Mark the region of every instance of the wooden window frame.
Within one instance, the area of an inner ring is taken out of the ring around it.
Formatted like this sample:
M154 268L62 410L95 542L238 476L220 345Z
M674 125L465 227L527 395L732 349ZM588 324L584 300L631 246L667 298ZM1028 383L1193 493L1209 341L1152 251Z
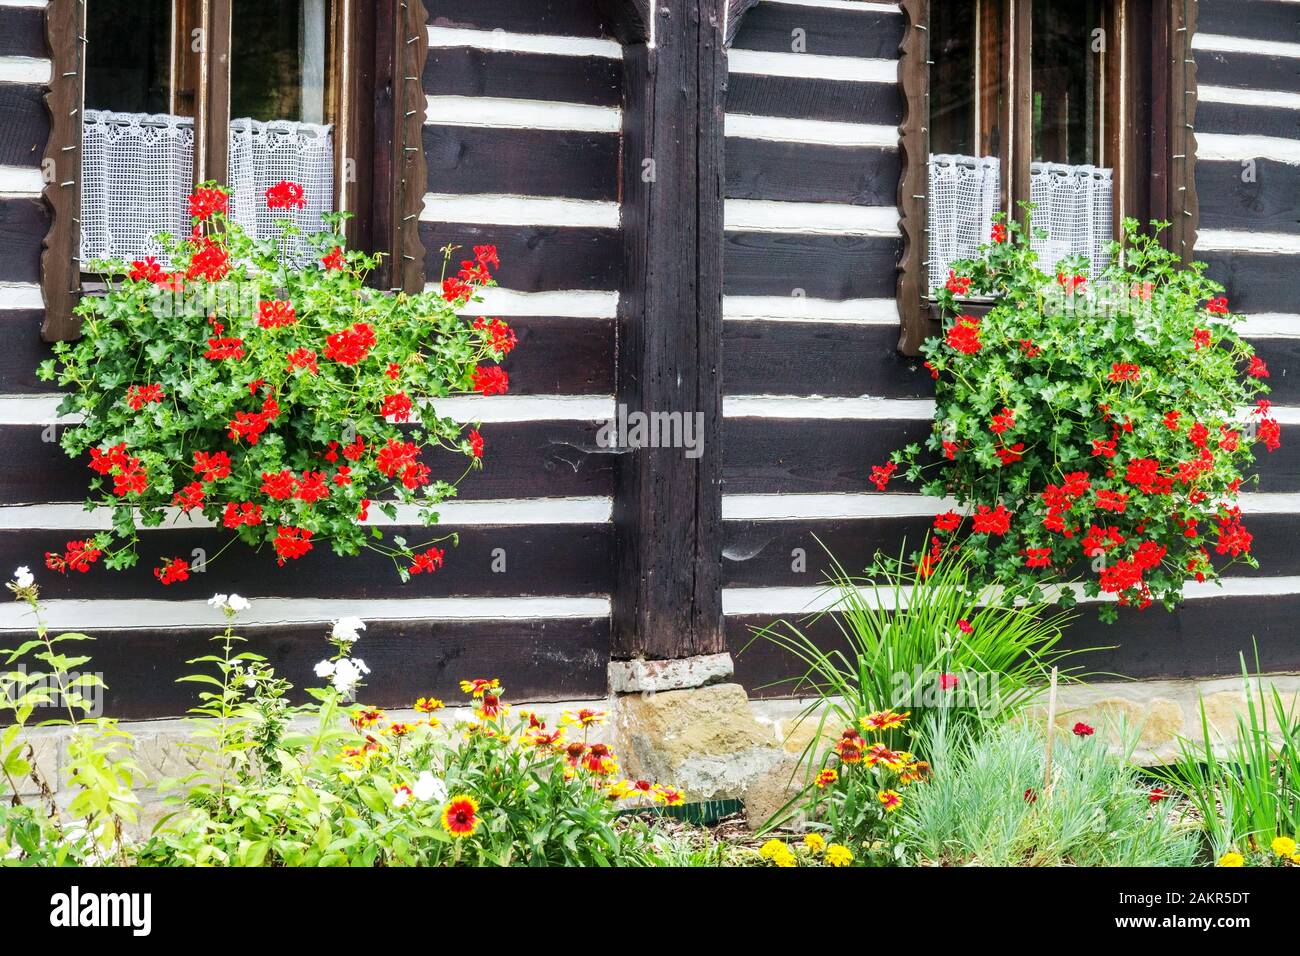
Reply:
M1171 222L1162 239L1166 246L1188 261L1195 244L1199 210L1195 187L1195 140L1196 78L1191 46L1196 27L1195 0L1152 0L1148 18L1141 0L1114 0L1103 15L1109 43L1104 70L1114 112L1123 117L1130 112L1129 96L1138 70L1150 70L1143 80L1150 90L1149 122L1142 125L1120 122L1110 124L1104 146L1108 160L1114 159L1116 229L1126 215ZM899 78L904 111L900 132L900 178L897 197L903 243L896 293L901 326L898 348L904 355L918 355L923 342L940 331L941 317L929 301L924 283L928 252L927 211L929 136L929 0L900 0L905 32L900 47ZM1014 209L1029 198L1029 148L1032 142L1031 111L1032 0L984 0L1000 4L1010 42L1004 45L1000 66L1012 92L1003 98L1001 128L1010 131L1006 148L1001 150L1003 209ZM1150 43L1139 50L1139 38Z
M336 121L334 210L353 212L344 232L350 246L385 254L385 263L373 278L378 286L417 293L424 286L424 257L418 234L427 176L423 147L425 109L422 76L427 56L427 12L422 0L334 0L332 7L332 76L342 79L327 90ZM83 291L93 291L95 285L79 269L80 169L86 38L86 0L49 0L44 21L52 75L44 98L51 122L44 167L54 171L42 193L51 215L41 255L41 285L46 309L41 334L47 342L76 338L81 330L73 309ZM178 23L173 54L174 69L193 80L195 136L194 182L227 180L232 0L177 0ZM203 29L201 49L193 52L189 38L193 28Z

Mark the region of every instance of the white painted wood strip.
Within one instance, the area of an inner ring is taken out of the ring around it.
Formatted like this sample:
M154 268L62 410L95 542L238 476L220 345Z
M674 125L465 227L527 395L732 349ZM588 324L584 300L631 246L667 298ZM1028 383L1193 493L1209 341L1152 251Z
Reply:
M954 498L938 498L915 494L864 493L791 494L748 494L724 495L722 499L722 519L729 521L775 521L848 520L894 518L928 518L948 510L962 511L960 504ZM1300 514L1300 494L1270 493L1244 493L1237 499L1245 514Z
M898 82L898 60L750 50L733 47L728 54L728 67L730 73L779 77L818 79L847 82L893 84Z
M51 64L49 60L26 57L8 56L0 56L0 82L42 85L49 84L51 73Z
M433 125L609 133L620 133L622 126L622 109L597 105L488 97L448 96L427 96L426 125Z
M1300 166L1300 139L1291 139L1279 137L1220 134L1196 132L1197 159L1201 161L1223 160L1230 161L1241 161L1251 159L1268 159Z
M767 3L833 9L848 10L856 12L873 12L900 13L897 3L865 2L865 0L762 0Z
M460 310L460 314L470 316L488 315L505 317L534 316L605 319L616 317L620 297L618 292L594 290L572 290L537 292L528 292L497 287L479 289L475 299ZM435 283L428 283L425 290L436 291L438 287Z
M1197 88L1197 102L1289 109L1300 109L1300 93L1252 89L1241 89L1203 85Z
M450 418L459 423L501 423L558 420L605 421L614 416L614 396L545 396L511 395L494 396L466 395L435 399L432 403L439 415ZM57 416L57 408L63 397L58 394L37 394L33 395L0 395L0 425L17 425L74 424L81 419L79 415Z
M429 598L344 600L277 598L253 599L251 608L239 616L239 627L325 623L352 614L370 622L389 620L427 620L468 621L568 619L600 619L610 615L610 600L603 597L511 597L503 598ZM48 627L61 631L77 628L119 630L178 627L223 627L224 614L208 606L205 600L66 600L44 601L41 614ZM34 626L30 608L11 601L0 604L0 630L29 630Z
M32 283L0 282L0 310L42 310L44 306L43 298L39 285Z
M1236 330L1243 336L1249 338L1300 337L1300 314L1275 313L1245 315L1245 321L1237 325Z
M565 498L509 499L475 501L450 500L437 506L441 525L461 526L578 525L607 523L612 517L612 499L608 497L569 497ZM0 531L49 530L88 532L111 530L113 512L105 507L89 513L80 502L0 506ZM396 518L391 519L379 510L376 503L364 525L384 527L421 524L418 506L398 503ZM213 522L195 513L188 514L169 508L162 529L214 527Z
M31 167L0 166L0 195L8 197L33 198L38 197L44 188L44 183L40 169Z
M755 615L804 615L826 610L836 603L837 595L823 587L724 588L722 592L723 613L728 616ZM1221 579L1222 586L1216 582L1197 583L1192 581L1185 584L1184 595L1189 600L1244 597L1300 595L1300 576L1278 576L1274 577L1233 577ZM907 595L881 589L859 589L864 599L872 604L888 609L905 605ZM1116 600L1112 594L1089 598L1078 586L1073 588L1080 603L1096 603ZM1062 585L1043 589L1049 597L1059 593ZM990 589L990 597L997 589Z
M0 0L0 7L29 8L44 9L47 5L48 0Z
M899 317L896 301L892 299L863 299L835 300L811 298L800 295L778 296L743 296L729 295L723 299L723 319L729 321L771 321L850 324L855 325L898 325Z
M724 208L724 230L808 234L895 237L899 234L899 217L896 207L864 206L841 203L815 203L763 200L727 199Z
M1197 232L1195 251L1221 251L1286 255L1300 255L1300 235L1233 230L1207 229L1202 228ZM1295 265L1279 263L1279 269L1292 269Z
M899 139L898 127L892 126L765 116L729 112L725 118L725 133L727 137L802 143L817 145L831 145L897 148Z
M498 29L492 31L436 26L430 26L428 30L429 46L436 48L467 47L492 51L622 59L623 55L622 46L616 40L603 38L524 34Z
M810 396L748 395L724 396L723 403L724 416L730 418L750 417L755 418L822 420L928 420L934 418L935 404L932 400L909 400L866 397L850 398Z
M1300 43L1202 33L1197 32L1192 39L1192 49L1210 52L1225 52L1294 58L1300 58Z
M429 193L425 195L421 220L496 225L530 225L567 227L618 228L620 221L620 208L618 202L577 199L489 194L445 194Z

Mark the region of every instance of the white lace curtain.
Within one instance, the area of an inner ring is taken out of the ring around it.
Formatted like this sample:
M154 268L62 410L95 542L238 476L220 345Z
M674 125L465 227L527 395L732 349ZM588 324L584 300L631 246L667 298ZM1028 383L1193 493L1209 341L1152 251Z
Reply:
M164 252L154 236L161 231L182 238L191 228L187 201L193 186L194 127L192 118L167 115L85 110L83 122L80 255L82 262L112 258L128 261ZM283 121L265 123L240 118L231 123L229 154L230 215L255 238L274 236L276 220L290 217L307 235L323 229L322 214L331 211L334 181L332 127ZM264 192L283 179L302 184L307 205L301 210L267 210ZM310 248L299 238L289 253L298 262L312 257Z
M1111 170L1088 165L1073 166L1038 162L1031 164L1031 200L1036 206L1033 221L1034 227L1048 232L1047 239L1031 239L1031 246L1039 257L1039 267L1049 274L1053 273L1058 262L1067 256L1082 255L1089 259L1091 277L1095 279L1109 263L1104 247L1112 238L1113 219L1112 210L1113 184Z
M946 154L931 154L928 166L928 290L932 291L945 283L951 262L971 256L980 244L989 241L992 225L992 217L999 209L1000 185L1000 162L998 157L980 157Z

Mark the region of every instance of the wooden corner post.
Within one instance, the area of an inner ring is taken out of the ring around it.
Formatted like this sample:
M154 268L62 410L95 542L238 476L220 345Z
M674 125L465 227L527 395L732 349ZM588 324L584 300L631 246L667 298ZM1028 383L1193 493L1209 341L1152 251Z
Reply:
M614 30L625 41L624 132L621 192L625 252L618 320L617 401L616 433L619 465L614 512L617 558L612 624L612 654L614 661L675 661L725 653L721 599L721 393L720 372L723 229L723 116L727 66L724 40L728 0L626 0L622 30Z

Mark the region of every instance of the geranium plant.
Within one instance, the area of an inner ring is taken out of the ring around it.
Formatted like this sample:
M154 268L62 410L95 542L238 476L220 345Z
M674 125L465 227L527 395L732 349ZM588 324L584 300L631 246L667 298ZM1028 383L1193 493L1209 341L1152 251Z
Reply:
M254 241L229 217L227 190L207 183L191 197L192 235L181 239L161 236L171 261L93 262L107 284L106 294L85 296L78 307L84 337L74 344L59 343L38 373L70 389L58 411L81 419L62 433L61 446L92 471L87 508L112 507L112 529L45 556L52 570L85 572L97 561L116 569L137 563L138 528L155 527L184 515L201 515L253 548L271 547L280 564L300 558L321 544L347 556L368 548L390 555L402 577L436 570L443 562L442 538L415 545L395 536L390 545L368 520L372 507L396 520L398 503L415 505L419 522L434 524L439 503L455 493L455 481L435 480L429 461L442 452L464 457L463 475L481 464L485 441L479 433L437 413L431 401L456 393L504 394L509 379L498 363L515 345L514 333L500 320L459 316L499 264L495 247L482 246L435 292L412 295L377 291L363 283L380 258L344 249L341 215L327 217L328 229L307 238L286 218L275 238ZM305 204L302 188L286 181L266 192L270 209L290 209ZM163 555L153 572L163 585L184 581L191 570L185 558ZM303 248L317 257L303 265Z
M1128 219L1123 243L1111 243L1110 264L1092 281L1082 259L1066 260L1055 277L1042 273L1028 241L1029 224L999 222L975 259L956 263L936 297L945 317L943 335L925 343L926 367L935 379L935 425L923 448L913 444L872 469L871 480L882 492L897 473L922 484L925 494L956 499L957 507L936 516L930 545L914 558L923 574L957 547L970 556L984 583L1026 586L1035 601L1045 598L1043 583L1080 580L1087 596L1114 595L1118 601L1101 603L1102 619L1115 620L1117 604L1144 608L1156 600L1173 609L1187 579L1210 580L1235 561L1255 565L1237 497L1255 460L1252 444L1277 449L1281 432L1265 398L1268 369L1238 333L1222 287L1205 278L1203 264L1184 265ZM989 296L993 306L982 318L970 314L959 300L972 295ZM1060 588L1059 601L1068 606L1078 598L1071 588Z

